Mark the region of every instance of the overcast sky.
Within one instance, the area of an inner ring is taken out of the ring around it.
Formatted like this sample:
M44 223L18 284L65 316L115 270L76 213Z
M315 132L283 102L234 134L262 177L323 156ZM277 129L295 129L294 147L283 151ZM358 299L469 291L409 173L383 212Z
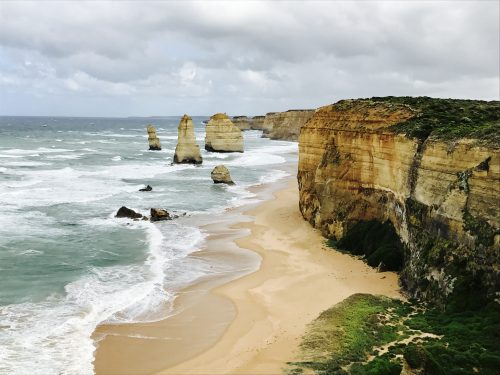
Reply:
M134 116L226 113L234 115L247 114L252 115L297 108L314 108L346 98L392 95L424 95L440 97L499 99L499 1L402 1L366 2L228 2L75 2L28 2L0 1L0 115Z

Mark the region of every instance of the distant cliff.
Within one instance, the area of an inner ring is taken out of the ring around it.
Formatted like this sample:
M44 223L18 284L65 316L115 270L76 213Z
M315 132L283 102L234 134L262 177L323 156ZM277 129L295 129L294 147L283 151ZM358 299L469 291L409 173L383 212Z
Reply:
M236 127L243 131L252 129L251 128L251 125L252 119L247 117L248 116L233 116L231 119L231 120Z
M297 141L301 128L311 117L314 114L314 110L290 110L285 112L273 112L266 114L262 128L264 137L277 140Z
M360 223L387 223L397 235L403 246L401 277L402 286L413 295L437 301L445 301L452 297L475 294L490 298L499 291L500 214L500 102L493 102L420 98L390 98L347 100L318 109L301 130L299 140L299 159L298 178L300 194L300 209L304 218L325 235L337 241L348 238L357 238L360 246L365 246L369 258L371 250L389 253L398 246L380 244L380 249L376 249L369 243L361 244L367 230L375 230L372 224L360 227ZM371 238L377 238L377 232L373 232Z

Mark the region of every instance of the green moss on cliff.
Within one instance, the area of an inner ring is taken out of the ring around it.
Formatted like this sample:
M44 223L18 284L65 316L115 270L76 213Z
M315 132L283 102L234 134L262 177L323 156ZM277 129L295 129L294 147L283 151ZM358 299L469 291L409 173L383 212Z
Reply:
M386 270L397 271L401 269L403 262L403 246L391 222L381 223L377 221L360 221L349 229L342 239L336 242L331 240L328 242L330 246L343 250L355 255L361 255L365 257L368 264L373 267L380 267Z
M418 112L417 116L393 126L394 130L423 140L430 136L447 140L453 140L467 137L482 140L488 143L500 145L500 101L463 100L459 99L439 99L427 97L372 97L370 101L407 105Z
M468 232L477 237L477 243L486 246L492 246L494 242L494 237L496 234L500 234L499 231L495 230L486 220L479 218L474 217L468 210L464 210L463 215L464 223L464 227Z

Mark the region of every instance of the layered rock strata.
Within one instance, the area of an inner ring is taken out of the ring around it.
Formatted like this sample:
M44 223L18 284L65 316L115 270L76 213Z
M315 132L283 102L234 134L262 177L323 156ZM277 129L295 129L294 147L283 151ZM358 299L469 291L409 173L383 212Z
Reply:
M157 137L156 130L152 125L148 125L147 128L149 146L149 150L161 150L161 146L159 138Z
M211 116L210 120L206 126L205 149L209 151L218 152L244 152L244 147L243 138L241 130L234 125L226 114L222 113L219 113Z
M263 130L265 118L265 116L255 116L251 118L251 125L250 125L252 130Z
M284 112L270 113L266 115L264 122L263 133L263 137L278 140L297 141L302 127L312 116L314 114L314 110L291 110Z
M250 130L251 128L251 122L252 120L246 116L235 116L231 118L231 119L234 125L240 129L241 131Z
M196 141L194 130L194 126L191 117L185 114L181 119L178 128L178 142L176 146L174 157L174 163L179 163L202 164L202 158L199 147Z
M351 100L319 108L301 130L299 141L299 156L298 179L300 194L300 210L304 218L329 238L341 239L357 222L375 220L382 222L390 221L405 247L404 264L400 275L403 286L413 295L444 302L456 292L472 288L491 297L500 290L499 264L500 242L500 145L464 138L447 142L433 137L418 139L395 133L391 127L422 115L418 111L407 105L365 100Z
M219 184L217 183L222 183L231 185L235 185L230 175L230 173L228 169L223 165L218 165L213 169L211 173L211 177L214 183Z

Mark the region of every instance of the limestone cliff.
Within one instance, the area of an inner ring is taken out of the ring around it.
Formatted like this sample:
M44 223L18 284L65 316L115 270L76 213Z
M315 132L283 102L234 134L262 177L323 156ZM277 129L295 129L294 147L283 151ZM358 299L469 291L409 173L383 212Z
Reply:
M205 149L209 151L220 152L244 152L242 131L234 125L226 114L219 113L212 116L206 126Z
M191 117L185 114L181 119L178 128L178 142L175 151L174 159L174 163L181 163L202 164L202 158L200 153L200 149L196 141L194 130L194 126Z
M291 110L284 112L270 113L265 116L263 131L263 136L272 139L280 140L297 141L301 128L312 116L314 114L314 110Z
M160 141L156 134L156 130L152 125L148 125L147 128L149 146L149 150L161 150L161 146Z
M262 123L261 129L258 129L263 131L263 133L262 137L266 138L269 133L270 133L272 129L277 116L279 115L279 112L267 112Z
M298 178L300 194L300 209L304 218L329 238L342 239L356 223L372 221L391 222L405 249L401 280L404 287L413 295L443 302L455 292L474 288L490 297L499 290L500 214L500 143L496 139L483 141L476 134L486 129L494 134L500 129L500 106L498 102L455 102L450 108L459 112L441 113L438 108L446 102L428 98L425 108L395 100L350 100L319 108L302 128L299 139L299 161ZM445 120L456 125L448 127L448 134L439 127ZM435 107L438 114L433 123L428 111ZM468 126L464 128L453 119L455 115ZM487 114L474 120L474 114ZM469 133L469 138L460 136L461 132Z
M251 125L250 125L252 130L263 130L264 123L265 119L265 116L255 116L251 118Z
M235 126L239 128L241 131L250 130L251 128L251 119L250 119L246 116L235 116L231 118L231 120Z

